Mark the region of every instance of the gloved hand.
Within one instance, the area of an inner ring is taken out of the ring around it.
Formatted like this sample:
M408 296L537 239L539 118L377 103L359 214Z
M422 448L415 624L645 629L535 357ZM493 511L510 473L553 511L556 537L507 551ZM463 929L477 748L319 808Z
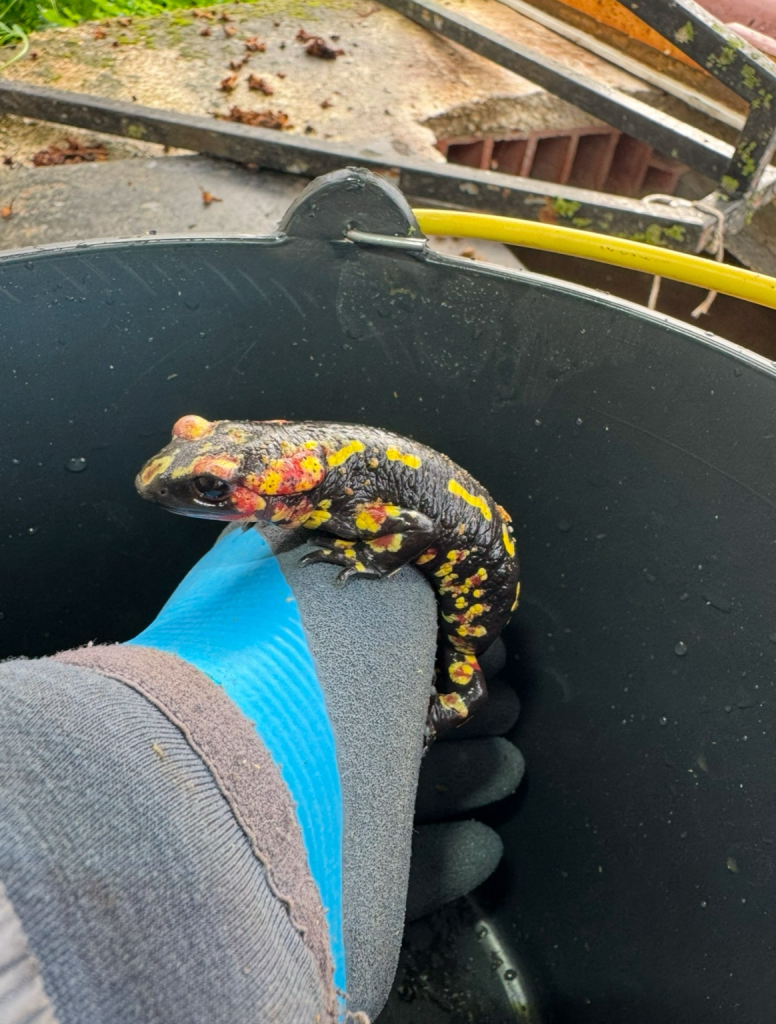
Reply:
M93 1022L211 1022L333 1020L344 1009L330 982L348 994L347 1009L376 1015L388 994L400 944L412 835L412 816L436 644L436 603L424 580L410 568L379 584L368 581L334 588L334 566L301 567L288 533L270 529L267 533L228 531L185 579L153 624L127 646L87 649L36 663L9 663L0 670L0 748L9 749L10 770L0 788L0 874L8 904L38 961L41 988L64 1019ZM501 854L496 840L473 867L439 884L430 905L478 884ZM415 852L429 875L446 842L437 827ZM515 788L521 767L516 754L503 789ZM40 772L29 774L30 750Z

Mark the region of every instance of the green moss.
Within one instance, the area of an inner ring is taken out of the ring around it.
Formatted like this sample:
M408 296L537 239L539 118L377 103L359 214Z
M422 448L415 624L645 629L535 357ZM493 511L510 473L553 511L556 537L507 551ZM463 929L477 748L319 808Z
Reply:
M624 238L631 241L647 243L656 246L666 247L671 242L684 242L686 234L685 226L678 224L674 224L666 227L658 224L651 224L642 232L637 232L629 235L625 233L617 233L616 237Z
M750 65L744 65L740 70L740 75L744 85L748 89L753 90L759 86L762 81L755 71Z
M729 66L735 59L736 53L735 48L731 45L726 45L719 54L711 54L706 62L706 66L711 69L717 67L723 68Z
M723 175L720 182L721 185L724 190L729 193L735 193L739 191L739 180L728 175Z
M138 124L128 124L126 131L128 137L138 140L142 140L146 137L147 133L145 126Z
M553 208L559 217L571 219L581 207L581 203L562 199L556 196L552 203Z
M579 217L574 217L571 221L572 225L577 228L582 229L589 227L593 223L591 218Z
M691 22L688 21L674 33L674 38L677 43L684 44L692 42L694 38L694 30Z
M739 145L736 152L736 158L745 176L749 176L753 175L756 169L756 164L751 155L756 147L757 143L753 140L748 143Z

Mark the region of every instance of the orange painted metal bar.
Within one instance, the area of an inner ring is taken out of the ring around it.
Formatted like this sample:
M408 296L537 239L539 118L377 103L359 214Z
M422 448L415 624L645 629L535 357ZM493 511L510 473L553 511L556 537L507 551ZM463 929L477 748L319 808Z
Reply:
M621 31L629 37L640 41L660 51L695 68L700 67L674 45L646 24L634 13L616 0L560 0L564 5L575 9L591 17L600 23Z

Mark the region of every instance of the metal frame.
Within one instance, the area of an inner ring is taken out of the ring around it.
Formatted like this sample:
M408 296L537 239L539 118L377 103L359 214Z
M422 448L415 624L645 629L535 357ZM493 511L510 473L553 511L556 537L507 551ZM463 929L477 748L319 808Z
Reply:
M735 147L615 90L593 82L551 60L429 0L381 0L386 5L419 24L540 85L619 130L642 141L714 179L720 187L696 209L686 206L666 207L598 192L486 171L396 157L389 160L369 158L347 147L234 123L0 80L0 113L14 114L179 147L262 167L312 177L353 163L390 175L406 194L434 204L487 210L528 219L559 222L607 234L642 240L695 253L718 244L720 215L727 233L741 230L756 208L776 196L776 172L768 166L776 146L776 66L718 23L690 0L649 0L639 5L639 16L749 103L749 113Z

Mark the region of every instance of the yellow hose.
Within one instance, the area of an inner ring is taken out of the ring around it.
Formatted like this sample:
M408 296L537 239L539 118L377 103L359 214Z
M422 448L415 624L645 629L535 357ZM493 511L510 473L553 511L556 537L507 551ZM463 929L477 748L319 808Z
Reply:
M715 291L776 309L776 278L701 257L639 242L620 239L563 226L551 225L493 215L436 209L415 209L414 213L424 234L477 238L571 255L640 271L650 275L673 279L711 291Z

